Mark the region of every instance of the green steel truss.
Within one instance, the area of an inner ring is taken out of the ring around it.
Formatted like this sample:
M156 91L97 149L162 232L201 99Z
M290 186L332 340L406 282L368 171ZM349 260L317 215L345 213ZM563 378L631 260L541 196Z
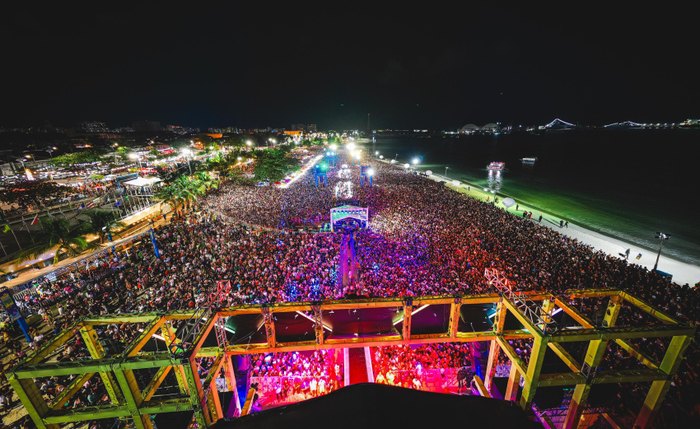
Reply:
M515 302L496 294L464 296L328 301L321 303L286 303L269 306L245 305L209 312L205 318L198 310L93 317L83 319L59 335L8 373L9 381L38 428L58 428L60 424L115 417L133 420L137 428L152 428L151 415L191 410L199 427L207 427L224 417L215 379L223 374L230 389L235 392L236 383L231 358L235 355L269 352L424 343L490 341L490 348L484 383L478 380L479 391L486 396L490 395L499 353L503 352L512 363L505 399L517 400L523 408L530 408L538 387L559 386L576 386L563 427L574 428L585 424L582 416L592 384L650 382L651 386L636 421L640 428L648 426L659 408L695 331L625 292L613 290L573 290L559 296L539 292L520 294L541 307L539 322L528 317ZM366 309L371 308L402 308L402 329L391 335L347 338L324 337L323 314L329 311ZM204 343L221 318L244 314L260 315L265 327L265 342L204 347ZM279 342L275 333L275 315L297 312L309 313L315 324L315 341ZM107 355L94 326L114 324L147 324L141 333L118 355ZM411 315L424 305L449 305L449 320L446 331L433 334L411 334ZM99 375L109 395L111 404L63 410L63 405L80 390L83 383L95 374ZM461 305L496 304L496 311L492 330L478 332L458 330ZM597 371L607 346L612 340L645 367L637 370ZM609 300L602 329L563 301L572 298L596 298ZM72 362L55 362L48 358L78 333L85 341L92 359ZM622 302L657 318L659 327L615 327ZM670 342L661 362L656 362L631 344L629 338L671 337ZM38 377L75 375L72 382L54 401L46 401L35 382ZM552 315L554 311L564 311L575 322L575 326L558 326L556 330L543 333L541 321ZM547 349L557 355L570 371L562 373L542 374L542 366ZM180 393L167 398L154 398L154 394L172 370ZM528 363L518 357L507 340L526 339L534 341ZM191 344L176 337L176 325L196 319L196 330ZM588 342L584 361L578 362L562 345L568 342ZM200 379L197 360L201 358L213 358L213 366L205 380ZM166 343L168 352L144 351L145 346L155 337ZM136 371L149 369L152 376L142 388L137 381ZM508 316L515 318L523 327L516 330L505 330L505 321ZM522 376L524 383L520 393L518 383Z

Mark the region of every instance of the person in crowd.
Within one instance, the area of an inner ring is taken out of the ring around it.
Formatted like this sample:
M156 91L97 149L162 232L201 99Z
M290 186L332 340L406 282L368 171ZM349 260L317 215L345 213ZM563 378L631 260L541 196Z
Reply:
M316 188L310 173L288 188L245 186L228 182L198 203L198 212L186 210L155 231L162 257L155 257L149 236L141 238L128 250L100 256L86 266L75 267L54 280L42 279L21 305L25 314L38 313L45 321L35 333L34 347L41 347L51 329L58 333L84 316L134 312L169 311L210 306L214 307L362 297L400 297L495 293L484 277L485 268L496 268L512 281L516 291L543 290L558 293L568 289L618 288L626 290L681 321L696 325L700 319L700 295L697 288L669 283L653 271L595 249L542 224L542 214L534 223L531 211L517 217L492 205L450 190L440 184L379 162L374 168L377 187L356 187L352 197L359 206L370 208L370 226L355 233L359 275L347 288L339 289L337 275L341 233L317 231L330 221L329 211L340 204L333 191L338 180L330 170L328 187ZM342 361L319 354L264 357L254 367L258 377L285 377L287 384L274 385L275 395L285 399L297 393L309 398L342 387ZM404 349L406 359L391 350L374 355L376 382L414 387L414 378L426 389L425 373L470 365L468 353L456 346ZM678 403L689 407L700 370L697 347L690 347L670 395ZM96 326L98 336L110 354L120 353L140 333L133 325ZM69 407L85 404L101 405L111 401L100 383L83 387ZM78 334L53 356L59 361L82 359L90 355ZM601 307L584 300L569 300L571 304L597 324L602 324ZM635 326L653 324L654 319L632 312L622 312L617 323ZM28 350L7 333L2 342L16 363ZM69 381L56 379L47 383L41 393L52 399ZM663 348L659 339L639 340L650 355ZM530 345L514 341L516 352L527 362ZM618 353L609 353L607 365L625 364L628 360ZM229 293L218 293L219 280L231 281ZM497 372L506 370L500 360Z

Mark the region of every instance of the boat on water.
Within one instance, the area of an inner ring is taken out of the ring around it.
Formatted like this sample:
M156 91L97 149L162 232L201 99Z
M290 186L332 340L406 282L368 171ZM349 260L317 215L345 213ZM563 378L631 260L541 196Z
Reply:
M537 157L523 157L525 158L521 158L521 162L524 164L533 165L537 161Z
M500 171L504 170L505 166L505 162L490 162L487 167L488 170L491 171Z

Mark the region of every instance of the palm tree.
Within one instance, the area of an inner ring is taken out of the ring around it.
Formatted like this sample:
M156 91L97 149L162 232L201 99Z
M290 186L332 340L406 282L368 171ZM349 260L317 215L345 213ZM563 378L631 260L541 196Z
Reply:
M175 211L179 203L175 190L175 188L172 184L168 184L159 188L155 195L155 198L160 201L167 203L173 211Z
M193 209L198 197L206 195L207 188L208 184L196 178L181 176L174 182L177 187L179 196L186 208ZM204 173L207 178L208 174Z
M41 229L39 244L23 252L23 256L34 257L44 251L55 248L55 253L53 261L54 264L58 262L62 253L65 253L70 256L76 256L92 246L83 235L90 232L90 225L79 218L77 224L73 224L64 218L45 217L40 219Z
M10 226L9 223L6 223L3 228L3 233L11 232L17 244L19 249L22 250L22 247L19 241L18 240L16 235L14 231Z
M218 189L219 184L218 180L212 178L210 174L206 172L199 172L195 174L195 184L201 195L205 195L209 191L213 189Z
M88 218L91 232L99 234L101 243L104 242L105 237L109 238L112 241L110 237L115 230L125 228L126 225L116 219L113 212L109 210L91 210L84 213Z
M157 198L168 203L175 210L182 205L186 210L189 204L193 203L201 192L198 185L195 185L193 180L186 176L180 176L168 185L161 187L157 195Z

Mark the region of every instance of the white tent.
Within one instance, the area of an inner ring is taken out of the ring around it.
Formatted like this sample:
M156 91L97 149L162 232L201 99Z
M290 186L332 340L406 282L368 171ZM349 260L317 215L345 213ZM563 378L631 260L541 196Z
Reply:
M161 179L154 177L139 177L136 179L130 180L123 183L125 185L138 187L151 186L156 183L161 182Z

